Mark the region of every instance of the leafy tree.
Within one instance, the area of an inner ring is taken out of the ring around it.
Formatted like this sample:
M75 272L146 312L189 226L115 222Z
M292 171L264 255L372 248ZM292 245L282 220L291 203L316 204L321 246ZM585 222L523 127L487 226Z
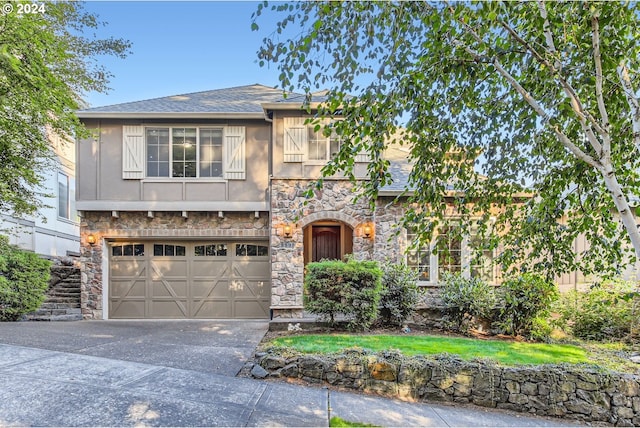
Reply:
M74 112L80 107L82 94L89 91L106 91L110 75L97 61L97 56L106 55L126 56L130 43L121 39L100 39L84 36L84 32L91 31L102 25L96 16L84 11L81 2L44 2L35 13L18 14L20 2L7 2L0 17L0 210L18 215L34 214L43 204L38 197L43 193L43 176L46 170L52 166L52 154L49 139L51 135L72 138L83 134L83 129Z
M9 244L8 237L0 235L0 321L14 321L19 319L22 315L37 309L45 299L45 294L49 285L51 262L41 258L35 253L23 250Z
M341 170L353 179L353 154L367 149L372 159L368 171L371 180L360 182L364 196L374 201L379 188L392 180L383 153L389 144L407 144L414 166L409 177L408 208L404 225L419 226L422 242L431 241L433 232L448 221L444 213L456 213L462 221L461 234L468 234L473 227L486 243L485 249L501 246L500 263L546 272L548 276L581 268L585 273L615 271L627 256L640 256L640 236L629 201L640 196L640 109L634 84L640 60L639 14L638 2L549 2L541 0L512 2L306 2L274 5L270 9L284 16L258 53L261 64L276 63L284 91L303 90L309 95L323 87L328 88L327 101L318 107L317 117L343 116L332 128L345 140L339 155L323 169L325 176ZM575 254L573 241L584 233L592 248L585 254ZM254 15L254 30L258 16L265 12L267 5L261 4Z

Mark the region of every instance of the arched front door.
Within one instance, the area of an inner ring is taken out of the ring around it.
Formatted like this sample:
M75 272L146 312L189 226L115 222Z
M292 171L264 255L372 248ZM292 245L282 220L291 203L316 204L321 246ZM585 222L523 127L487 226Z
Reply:
M353 243L353 231L350 226L340 222L330 221L318 221L307 226L304 231L304 258L305 264L309 262L314 262L326 259L329 260L338 260L343 259L345 255L352 253Z

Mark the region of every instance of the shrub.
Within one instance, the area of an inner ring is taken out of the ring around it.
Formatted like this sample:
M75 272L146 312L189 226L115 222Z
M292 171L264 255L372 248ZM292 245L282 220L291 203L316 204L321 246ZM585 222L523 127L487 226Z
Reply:
M479 278L465 278L460 274L456 274L444 273L443 278L441 292L441 297L444 308L445 317L451 324L454 329L461 331L468 331L473 325L473 323L481 319L490 318L496 304L494 288Z
M526 273L517 277L506 280L500 287L499 299L501 303L499 313L499 321L495 323L499 330L507 334L530 336L537 318L547 318L552 304L558 298L559 294L556 285L535 274Z
M382 287L380 299L379 314L379 319L383 324L388 325L402 326L414 312L419 299L419 295L417 283L418 275L416 271L403 264L390 264L388 263L383 266Z
M614 280L595 285L585 292L572 291L562 295L556 309L560 316L558 324L577 338L592 340L606 340L633 339L637 329L640 317L636 308L640 300L635 290L634 283L620 280Z
M382 273L376 262L350 260L346 262L338 261L324 261L307 264L307 273L305 277L305 306L307 310L327 320L333 325L337 314L343 314L348 321L348 329L367 330L377 318L380 295Z
M45 293L49 285L50 271L50 262L41 258L35 254L10 245L7 237L0 235L0 321L14 321L19 319L23 314L34 311L41 305L45 298Z

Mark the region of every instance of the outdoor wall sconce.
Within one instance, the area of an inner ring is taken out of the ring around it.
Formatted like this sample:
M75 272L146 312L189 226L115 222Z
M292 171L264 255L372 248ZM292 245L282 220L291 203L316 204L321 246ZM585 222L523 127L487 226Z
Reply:
M87 237L87 242L92 246L94 246L96 243L96 239L95 235L91 234L90 233Z
M371 237L372 233L372 227L368 224L366 224L363 228L363 232L364 236L368 239Z
M286 238L291 238L292 236L292 228L291 224L285 224L283 227L283 236Z

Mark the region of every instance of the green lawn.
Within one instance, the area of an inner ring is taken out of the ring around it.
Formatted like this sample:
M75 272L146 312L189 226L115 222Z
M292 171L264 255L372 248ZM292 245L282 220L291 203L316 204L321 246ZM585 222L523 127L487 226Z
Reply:
M369 335L321 334L319 335L295 335L279 337L270 341L270 345L290 347L304 353L330 353L339 352L346 348L358 347L374 351L396 349L409 356L416 355L429 355L445 353L454 354L465 360L470 360L476 358L485 358L493 360L505 365L534 364L589 363L589 354L582 348L574 345L516 342L497 340L481 340L466 338L424 335Z

